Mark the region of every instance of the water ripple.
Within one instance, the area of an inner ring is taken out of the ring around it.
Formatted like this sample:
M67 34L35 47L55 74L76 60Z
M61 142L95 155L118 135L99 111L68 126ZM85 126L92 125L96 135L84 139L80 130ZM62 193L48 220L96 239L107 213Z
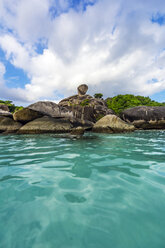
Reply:
M88 133L80 139L69 135L9 135L0 135L0 243L2 248L52 248L71 248L107 248L111 247L120 248L132 247L136 248L141 247L159 248L164 247L165 205L165 131L139 131L134 133L109 135Z

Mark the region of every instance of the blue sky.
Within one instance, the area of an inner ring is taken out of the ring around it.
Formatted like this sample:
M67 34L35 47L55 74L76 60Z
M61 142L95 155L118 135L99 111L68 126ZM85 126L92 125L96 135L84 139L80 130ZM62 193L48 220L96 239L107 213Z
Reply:
M165 102L165 2L162 0L146 0L145 2L141 0L41 0L0 0L0 99L8 99L25 106L33 102L40 100L52 100L57 102L62 98L76 93L76 89L79 84L84 83L88 84L89 88L89 94L93 95L98 92L102 92L105 98L119 94L131 94L149 96L154 100Z

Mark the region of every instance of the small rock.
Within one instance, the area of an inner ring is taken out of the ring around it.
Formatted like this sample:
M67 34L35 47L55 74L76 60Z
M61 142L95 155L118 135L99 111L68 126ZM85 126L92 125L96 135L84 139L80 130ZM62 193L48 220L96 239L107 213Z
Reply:
M78 128L73 128L71 132L71 135L83 135L85 131L83 127L76 127Z

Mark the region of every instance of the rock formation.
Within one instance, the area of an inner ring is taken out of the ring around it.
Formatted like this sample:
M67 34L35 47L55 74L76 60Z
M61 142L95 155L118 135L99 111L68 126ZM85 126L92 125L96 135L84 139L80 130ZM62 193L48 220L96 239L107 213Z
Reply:
M110 108L109 110L104 100L98 99L86 94L88 87L83 85L80 85L78 88L78 95L75 95L64 99L60 101L59 106L61 106L68 109L68 110L72 112L74 117L79 119L84 120L90 121L94 123L99 119L108 114L114 114L114 113ZM81 93L80 95L80 91L81 89Z
M124 110L121 114L121 118L125 121L134 125L135 125L136 128L147 129L165 129L165 106L155 107L143 106L139 106L137 107L131 108Z
M13 132L21 134L24 133L28 134L37 133L64 133L69 132L74 135L82 135L85 130L92 130L95 132L116 133L121 132L127 132L132 131L136 128L147 129L165 129L165 107L152 107L142 106L124 110L121 115L121 119L115 115L113 111L107 107L106 102L102 99L95 98L87 94L88 86L84 84L78 87L78 94L64 99L58 104L48 101L40 101L30 105L28 107L16 112L12 115L8 110L8 106L0 104L0 133L8 133Z
M113 133L128 132L136 130L134 126L127 123L122 120L118 117L114 115L107 115L102 118L97 122L94 124L93 129L94 132L105 133Z

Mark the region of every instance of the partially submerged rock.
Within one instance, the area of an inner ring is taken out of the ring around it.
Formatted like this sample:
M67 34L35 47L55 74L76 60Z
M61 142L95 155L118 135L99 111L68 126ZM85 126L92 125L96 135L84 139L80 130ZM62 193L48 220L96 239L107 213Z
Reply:
M6 117L1 117L0 115L0 133L4 132L9 133L14 133L16 132L21 128L22 124L18 122L15 122L12 118Z
M83 135L85 131L86 130L82 127L76 127L78 128L73 128L71 132L71 135Z
M18 121L22 123L26 123L41 117L43 116L43 114L39 112L28 108L24 108L24 109L18 111L13 114L13 119L16 121Z
M146 106L139 106L137 107L131 108L124 110L121 114L121 118L125 121L132 124L137 128L146 129L165 129L165 106L156 107Z
M71 112L67 109L63 108L65 107L60 106L57 104L53 102L49 101L41 101L37 102L28 106L28 108L39 112L43 114L43 115L47 115L53 117L71 117L73 116L72 112Z
M122 120L118 117L114 115L107 115L99 120L99 121L95 123L92 130L95 132L102 133L115 133L126 132L130 132L135 130L135 128L134 126L127 123Z
M70 132L73 126L72 125L68 119L64 118L53 118L48 116L44 116L44 117L39 118L27 123L22 127L20 129L18 133L21 134L25 133L26 134L30 134L47 133L63 133Z
M91 130L94 124L93 122L86 120L82 120L78 118L71 118L69 119L74 128L81 126L82 127L86 130Z

